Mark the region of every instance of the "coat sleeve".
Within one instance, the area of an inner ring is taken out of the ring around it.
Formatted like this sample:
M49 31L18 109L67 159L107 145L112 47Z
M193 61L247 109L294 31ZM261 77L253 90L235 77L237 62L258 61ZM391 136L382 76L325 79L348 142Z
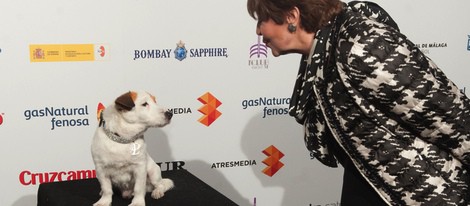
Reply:
M378 111L371 115L379 115L379 119L390 128L398 128L407 130L415 136L449 151L464 164L469 165L470 161L470 101L457 87L453 82L449 80L441 70L403 35L396 30L386 25L372 21L366 20L347 28L343 26L339 34L338 46L336 50L337 67L347 88L354 93L353 98L357 98L359 106L373 112ZM392 119L394 123L386 120Z

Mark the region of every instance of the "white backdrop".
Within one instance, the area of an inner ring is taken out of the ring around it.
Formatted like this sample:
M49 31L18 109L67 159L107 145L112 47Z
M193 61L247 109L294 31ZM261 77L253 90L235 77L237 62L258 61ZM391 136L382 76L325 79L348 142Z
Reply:
M169 1L147 0L93 1L27 0L21 1L3 0L0 4L0 89L2 97L0 104L0 137L3 143L0 152L2 159L0 205L27 206L36 205L36 193L40 182L82 178L83 172L94 170L90 152L90 143L96 125L97 104L109 105L118 96L129 90L145 90L155 95L159 103L173 109L175 114L171 125L161 129L150 129L146 135L150 153L157 162L163 162L162 170L176 169L168 165L176 165L186 169L240 205L339 205L342 169L327 168L311 158L303 143L302 128L290 117L284 113L287 103L271 100L290 98L298 67L299 55L290 55L276 58L257 53L250 58L250 48L259 43L255 31L256 22L247 15L246 1L201 0ZM436 0L394 1L377 0L392 16L403 31L431 57L462 90L469 86L470 64L470 28L468 13L470 2L466 0L456 0L451 3ZM197 110L204 105L197 99L208 92L219 100L221 116L208 126L197 121L204 115ZM279 160L285 165L271 176L264 173L266 156L262 151L273 145L285 155ZM180 40L188 53L181 61L175 58L175 51ZM266 104L255 104L261 99L267 99ZM53 58L62 52L66 55L58 59ZM45 110L54 110L53 114L46 114ZM60 126L67 122L75 126ZM203 53L209 51L223 51L218 53Z

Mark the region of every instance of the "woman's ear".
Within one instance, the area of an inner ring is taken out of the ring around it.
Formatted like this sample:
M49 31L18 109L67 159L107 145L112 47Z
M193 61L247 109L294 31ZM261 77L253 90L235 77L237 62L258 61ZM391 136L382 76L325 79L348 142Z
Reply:
M298 7L295 7L293 8L287 13L286 20L287 23L290 24L298 25L300 20L300 9L299 11Z

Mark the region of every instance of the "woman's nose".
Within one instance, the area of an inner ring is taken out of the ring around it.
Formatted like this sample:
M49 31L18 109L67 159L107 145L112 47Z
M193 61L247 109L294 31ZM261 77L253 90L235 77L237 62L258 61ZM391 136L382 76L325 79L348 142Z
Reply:
M262 23L259 19L256 25L256 34L258 35L262 35L261 30L260 31L261 23Z
M256 29L256 34L260 36L261 35L263 34L261 32L259 26L257 26Z

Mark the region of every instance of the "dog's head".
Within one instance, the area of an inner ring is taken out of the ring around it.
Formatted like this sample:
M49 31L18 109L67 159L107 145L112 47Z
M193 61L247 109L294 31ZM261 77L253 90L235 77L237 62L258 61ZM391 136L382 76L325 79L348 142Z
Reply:
M132 124L143 124L149 127L162 127L170 123L173 114L171 112L157 104L155 96L143 91L135 92L137 91L130 91L119 96L115 101L115 108L122 116L125 121Z

